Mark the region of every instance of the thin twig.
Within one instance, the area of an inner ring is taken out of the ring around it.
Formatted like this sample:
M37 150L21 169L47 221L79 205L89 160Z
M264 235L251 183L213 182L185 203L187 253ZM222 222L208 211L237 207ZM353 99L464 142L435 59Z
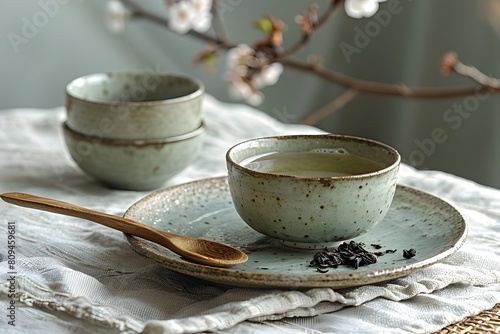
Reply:
M163 17L151 12L146 11L133 2L126 0L120 0L126 2L127 6L131 7L132 13L132 18L137 19L145 19L165 27L170 31L169 26L169 21L167 18ZM217 37L215 37L202 33L198 32L194 30L190 30L185 34L205 42L211 42L215 44L224 49L229 49L235 46L229 44L225 41Z
M307 115L308 116L301 121L302 124L311 125L315 125L328 116L332 114L336 111L344 107L348 103L355 98L358 94L357 90L350 89L346 89L338 96L327 104L311 114Z
M386 95L393 95L413 99L421 98L424 99L431 99L466 96L493 90L500 91L500 87L493 87L482 85L473 87L457 88L436 88L432 87L411 88L405 85L399 84L391 84L357 79L343 74L310 64L290 59L286 59L282 63L291 68L301 71L314 73L319 77L330 82L338 84L345 87L350 88L362 93L370 93Z
M481 72L474 66L465 65L457 60L457 62L453 69L455 72L463 76L468 77L472 79L481 85L497 90L500 89L500 79L494 78L485 74Z
M296 53L304 48L310 40L313 35L311 34L302 35L302 38L293 45L293 46L279 54L278 61L280 61ZM333 0L328 8L318 20L314 30L316 31L320 29L333 15L341 6L344 2L344 0Z

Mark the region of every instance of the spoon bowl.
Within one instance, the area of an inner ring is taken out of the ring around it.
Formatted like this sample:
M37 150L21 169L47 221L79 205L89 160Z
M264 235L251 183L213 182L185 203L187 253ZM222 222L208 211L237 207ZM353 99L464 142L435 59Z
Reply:
M16 205L84 219L112 228L116 230L154 242L167 248L188 260L205 265L220 267L227 267L243 263L248 260L248 256L240 250L228 245L210 240L173 234L165 231L162 231L130 219L100 212L81 207L76 205L61 201L18 192L3 193L0 196L4 201Z

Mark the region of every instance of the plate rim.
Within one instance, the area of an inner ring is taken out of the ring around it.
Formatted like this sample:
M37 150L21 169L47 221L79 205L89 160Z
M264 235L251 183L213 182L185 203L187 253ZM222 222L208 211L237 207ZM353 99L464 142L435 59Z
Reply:
M262 273L235 269L234 267L222 268L209 266L188 261L172 252L173 256L167 256L163 253L157 256L157 252L141 239L128 234L124 234L126 240L130 247L139 254L152 260L173 271L209 282L238 287L265 288L317 288L321 287L336 288L346 288L379 283L408 275L413 272L417 271L444 260L459 250L466 240L468 233L468 224L458 209L452 204L438 196L411 186L397 183L396 192L409 192L416 196L425 197L431 201L436 201L449 208L458 219L457 226L461 228L457 233L452 247L435 255L422 260L390 269L373 269L367 268L349 273L318 273L318 275L304 275L297 279L292 279L297 274ZM139 209L140 205L149 202L160 194L174 192L179 189L190 188L197 185L206 186L211 182L227 184L227 176L220 176L195 180L157 190L134 202L125 212L123 217L131 218L127 216ZM263 276L258 279L254 276Z

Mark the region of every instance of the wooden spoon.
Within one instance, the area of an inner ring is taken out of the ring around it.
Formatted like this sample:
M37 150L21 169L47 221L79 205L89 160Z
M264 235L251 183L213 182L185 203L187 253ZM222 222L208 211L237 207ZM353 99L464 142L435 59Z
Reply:
M120 231L129 234L154 242L163 246L191 261L211 266L224 267L240 264L245 262L249 258L246 254L239 250L228 245L209 240L192 237L177 235L156 229L133 220L92 210L81 207L61 201L18 192L0 194L0 197L6 202L21 206L89 220Z

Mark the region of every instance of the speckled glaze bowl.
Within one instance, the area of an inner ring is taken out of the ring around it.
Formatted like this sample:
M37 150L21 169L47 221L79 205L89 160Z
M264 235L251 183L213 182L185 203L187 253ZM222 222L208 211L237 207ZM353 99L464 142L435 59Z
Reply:
M293 247L317 249L360 236L381 221L389 209L395 192L400 161L400 154L392 147L369 139L340 135L302 135L298 136L283 136L260 138L242 142L229 149L226 155L229 187L235 208L240 216L250 227L267 236L280 240L285 244ZM257 171L244 166L250 158L272 153L281 152L335 151L339 149L376 161L383 166L378 170L365 174L325 177L301 177Z
M186 134L199 128L202 122L201 115L201 103L204 90L204 86L199 80L183 75L157 73L152 70L140 72L115 72L92 74L78 78L69 83L66 88L66 96L67 126L74 131L87 135L115 139L159 139Z
M81 169L111 188L131 190L150 190L160 188L168 180L183 170L195 159L202 144L205 127L202 123L196 130L180 136L151 140L134 140L110 139L90 136L73 131L64 122L63 127L64 136L68 150L73 159Z

